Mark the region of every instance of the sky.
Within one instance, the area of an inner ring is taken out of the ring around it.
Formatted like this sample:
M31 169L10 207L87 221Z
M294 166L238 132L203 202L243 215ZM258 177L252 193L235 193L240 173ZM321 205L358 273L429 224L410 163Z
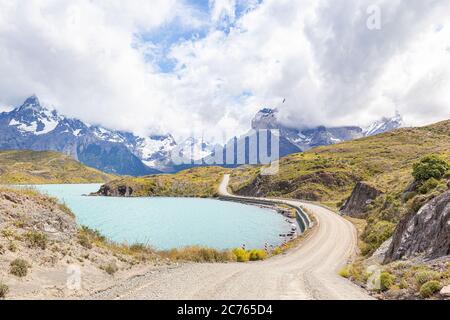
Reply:
M383 116L393 116L398 109L408 125L422 125L450 118L450 0L442 0L158 0L0 0L0 110L7 110L22 103L27 96L35 93L46 105L55 107L61 113L87 122L146 135L171 133L176 137L186 137L194 133L216 139L245 132L256 112L263 107L278 108L280 121L286 125L297 128L308 128L316 126L367 125Z

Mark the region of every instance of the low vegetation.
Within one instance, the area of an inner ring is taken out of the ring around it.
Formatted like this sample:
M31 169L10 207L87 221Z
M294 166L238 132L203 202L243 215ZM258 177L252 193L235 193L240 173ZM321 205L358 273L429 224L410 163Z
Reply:
M174 196L183 197L214 197L218 195L218 188L223 178L223 175L230 170L217 167L200 167L202 168L189 169L176 174L158 175L145 177L129 178L124 178L112 181L104 186L103 186L98 195L115 196L132 196L136 197L143 196L161 196L170 197Z
M237 248L233 250L233 253L236 257L237 262L246 262L250 260L250 257L249 252L241 248Z
M191 261L200 263L215 262L232 262L237 260L237 259L233 252L229 250L223 250L223 251L210 248L206 248L202 247L194 246L190 247L159 252L161 256L168 259L172 261Z
M381 294L383 298L388 299L409 298L413 299L438 297L440 289L444 286L450 285L450 263L444 260L418 264L413 261L397 261L381 267L379 281L380 287L371 288L376 294ZM339 273L341 276L353 281L363 287L367 287L369 278L372 274L369 269L365 264L363 259L359 258L357 260L342 269Z
M31 231L26 233L25 237L31 247L39 248L43 250L45 250L47 246L48 240L48 238L46 234L39 232L33 231Z
M112 276L116 273L119 269L116 264L115 262L111 262L106 265L102 266L101 265L101 270L102 269L108 274Z
M254 249L249 252L249 257L250 261L266 260L264 259L266 259L268 255L266 251L264 250L258 249Z
M433 281L429 281L423 284L420 289L420 293L421 297L425 298L429 298L430 297L437 292L442 288L442 286L440 282L435 280L431 280Z
M380 290L382 291L386 291L390 289L394 285L396 280L395 276L390 273L385 271L386 272L382 272L380 276Z
M45 151L0 151L0 184L48 184L71 183L103 183L111 180L114 176L102 172L84 165L61 153Z
M100 248L105 250L115 256L126 256L132 258L136 263L149 261L154 260L158 257L155 251L151 247L140 244L135 244L131 245L125 244L119 244L109 240L98 231L85 226L82 226L78 233L78 243L87 250L91 250L95 248ZM106 265L100 267L105 270ZM112 268L107 268L110 270Z
M9 291L9 287L5 284L4 285L1 281L0 283L0 299L2 299L6 298L7 295Z
M22 277L26 277L28 273L28 269L30 268L30 265L26 260L22 259L14 259L10 264L10 273L15 276L22 278Z
M435 155L430 155L423 158L418 162L413 165L413 172L412 174L416 181L423 182L430 181L432 178L434 182L435 181L442 179L446 173L450 170L450 166L446 160L439 157Z

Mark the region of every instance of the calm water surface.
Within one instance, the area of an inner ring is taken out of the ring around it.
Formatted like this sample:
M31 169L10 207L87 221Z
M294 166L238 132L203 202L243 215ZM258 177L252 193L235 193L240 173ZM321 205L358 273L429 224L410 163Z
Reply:
M273 211L253 206L207 199L175 198L127 198L87 197L82 195L97 191L101 185L91 184L85 185L43 185L35 186L38 190L58 198L69 206L76 216L78 223L100 231L104 235L114 241L124 243L142 243L150 245L158 249L167 249L198 245L221 249L240 247L243 243L249 248L263 248L266 242L273 245L277 245L281 243L280 233L285 233L290 227L283 217Z

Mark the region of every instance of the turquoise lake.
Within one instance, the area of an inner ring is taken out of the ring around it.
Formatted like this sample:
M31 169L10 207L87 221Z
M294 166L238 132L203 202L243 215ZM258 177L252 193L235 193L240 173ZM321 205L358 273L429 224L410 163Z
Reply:
M265 244L278 245L283 241L278 234L287 232L290 228L284 217L271 210L242 204L206 199L176 198L124 198L94 197L82 196L99 190L100 185L90 184L86 185L43 185L35 186L39 191L58 198L71 208L77 218L77 223L100 231L104 235L116 242L132 244L137 243L143 243L162 250L197 245L220 249L225 249L239 247L245 244L247 248L262 248Z

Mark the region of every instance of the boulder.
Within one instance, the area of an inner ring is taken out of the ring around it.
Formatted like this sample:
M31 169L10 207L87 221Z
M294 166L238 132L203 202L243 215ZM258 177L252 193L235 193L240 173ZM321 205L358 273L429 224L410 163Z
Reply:
M449 190L429 201L418 210L417 213L413 212L405 216L398 224L393 236L393 240L386 255L384 263L387 263L404 258L420 257L424 259L432 259L450 255L450 190Z
M367 184L363 182L358 182L353 190L351 195L340 210L344 214L353 217L358 218L362 218L366 216L365 210L367 206L375 199L383 193L374 187Z
M385 258L386 253L389 249L390 246L392 242L392 237L388 239L387 239L366 261L366 263L370 264L374 264L378 265L382 264Z
M450 297L450 285L446 285L448 286L444 286L440 291L440 295L444 296L445 297Z

